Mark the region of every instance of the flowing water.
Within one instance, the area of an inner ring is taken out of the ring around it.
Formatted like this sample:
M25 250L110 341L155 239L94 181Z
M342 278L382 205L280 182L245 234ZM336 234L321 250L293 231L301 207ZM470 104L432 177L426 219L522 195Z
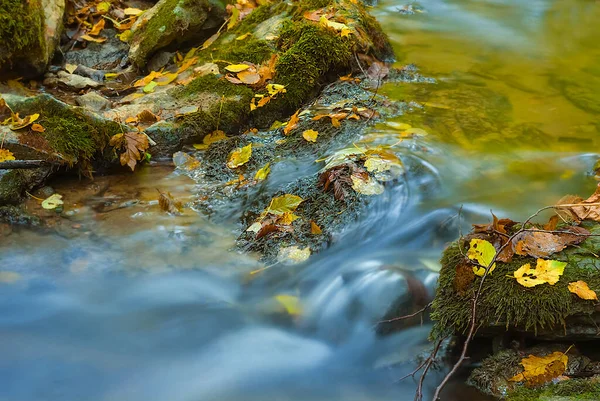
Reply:
M156 163L131 176L99 177L92 183L64 179L51 185L66 198L65 216L50 233L3 229L0 240L0 401L51 400L204 401L217 400L412 400L416 383L410 379L395 381L416 367L415 357L427 349L428 324L410 326L389 336L377 337L372 328L392 303L411 306L410 281L420 280L428 296L432 296L440 250L473 222L489 221L489 211L519 220L568 193L588 194L594 190L595 179L589 174L597 157L600 93L599 3L591 0L430 0L419 4L385 0L374 11L394 43L398 57L397 67L414 62L424 75L436 78L437 84L387 84L380 90L394 100L412 102L411 111L398 119L379 124L365 140L382 143L396 142L399 123L424 129L429 135L402 143L399 153L407 167L406 180L375 199L357 223L337 236L335 245L301 265L264 267L252 256L233 251L238 209L215 203L216 220L190 209L176 219L158 212L156 186L185 201L193 197L195 182L172 172L172 168ZM444 400L486 400L457 384L448 388ZM275 296L298 296L303 310L299 316L289 316ZM442 375L433 371L425 385L428 395ZM40 208L33 200L27 207Z

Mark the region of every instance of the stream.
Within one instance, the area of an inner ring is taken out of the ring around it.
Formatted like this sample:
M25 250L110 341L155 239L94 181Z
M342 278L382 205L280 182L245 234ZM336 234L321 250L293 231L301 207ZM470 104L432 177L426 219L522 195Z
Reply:
M498 216L522 221L542 206L552 204L566 194L587 194L596 184L591 172L596 161L600 120L600 25L600 3L587 0L429 0L421 4L384 0L373 10L395 47L398 67L414 63L423 75L437 79L437 83L387 83L379 91L395 101L412 102L408 114L376 125L365 140L390 144L398 141L398 125L407 124L424 130L427 135L403 142L399 154L407 169L405 181L374 198L356 223L337 234L334 245L300 265L263 265L254 254L243 254L234 249L241 210L215 202L213 219L189 207L177 218L159 211L156 187L184 202L192 201L199 185L164 161L155 161L133 174L98 177L93 181L64 178L48 183L65 198L63 217L51 233L3 228L0 238L0 401L74 400L164 401L295 400L413 400L417 381L410 378L397 382L418 365L418 356L428 353L429 322L410 326L386 336L377 336L373 328L394 302L409 309L414 295L410 283L417 280L428 298L433 297L440 255L446 244L470 229L470 224L491 221L490 209ZM460 377L446 389L442 400L489 400L463 384ZM298 297L302 313L289 315L276 297ZM445 371L431 371L424 385L425 399L429 398ZM27 208L39 208L39 203L30 199ZM297 171L313 167L297 165Z

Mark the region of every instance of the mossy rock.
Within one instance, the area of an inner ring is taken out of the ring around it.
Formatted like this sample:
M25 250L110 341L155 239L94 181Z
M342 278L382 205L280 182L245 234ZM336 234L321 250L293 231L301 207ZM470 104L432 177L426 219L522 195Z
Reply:
M224 4L216 2L212 3L208 0L161 0L149 10L145 12L132 28L133 35L130 41L129 59L140 68L145 68L146 61L156 52L174 43L180 43L194 39L201 42L213 33L210 29L220 24L224 20L225 14Z
M515 333L540 339L573 341L572 340L597 338L597 325L600 319L595 302L581 299L568 291L568 283L580 280L585 281L594 291L600 291L600 260L597 255L600 250L600 224L593 222L586 222L582 225L595 236L591 236L577 246L571 246L561 252L551 255L549 259L568 262L563 274L555 285L544 284L529 288L520 285L512 276L515 271L524 264L536 265L536 258L515 255L510 263L496 263L496 267L492 274L486 278L478 301L477 312L478 335L496 336L505 333ZM432 310L432 319L436 322L431 337L438 338L447 334L465 334L468 330L471 317L472 299L481 279L477 277L465 285L462 279L467 276L463 273L456 274L465 263L464 250L468 249L468 240L461 238L447 247L443 255L438 288Z
M42 74L53 56L56 47L62 30L63 16L65 8L65 0L0 0L0 78L34 76Z

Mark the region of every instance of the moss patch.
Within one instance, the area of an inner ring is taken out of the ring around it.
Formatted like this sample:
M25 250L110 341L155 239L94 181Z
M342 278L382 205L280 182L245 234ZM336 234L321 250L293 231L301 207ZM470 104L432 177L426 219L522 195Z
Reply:
M577 400L586 401L594 401L600 399L600 379L595 378L589 379L572 379L565 381L558 382L539 389L532 389L524 387L517 388L514 392L510 393L506 399L508 401L533 401L537 400L542 401L550 399L553 397L566 397L565 401Z
M267 41L254 39L249 39L242 41L232 41L225 51L220 54L218 58L234 63L246 62L250 62L255 64L259 64L271 57L275 50Z
M29 52L34 51L40 47L42 43L42 21L43 13L39 1L34 0L30 1L22 0L0 0L0 66L18 52L25 51Z
M595 312L594 303L580 299L568 291L568 283L579 280L586 281L593 290L600 291L600 276L598 272L600 261L596 256L600 248L600 237L590 237L577 247L571 247L562 252L552 255L551 259L568 262L560 281L553 286L545 284L530 288L522 287L511 275L525 263L536 264L536 259L529 257L522 257L515 255L511 263L497 263L494 272L484 282L477 310L477 320L483 331L491 327L504 327L506 331L513 329L536 333L540 330L550 330L563 327L567 318L582 315L590 315ZM457 291L454 287L457 268L465 260L460 250L468 249L468 243L464 240L459 240L448 247L443 254L438 290L433 305L432 319L436 321L432 334L434 338L450 333L465 333L468 329L471 312L471 300L480 282L480 277L462 291ZM600 224L586 224L586 228L596 235L600 234Z

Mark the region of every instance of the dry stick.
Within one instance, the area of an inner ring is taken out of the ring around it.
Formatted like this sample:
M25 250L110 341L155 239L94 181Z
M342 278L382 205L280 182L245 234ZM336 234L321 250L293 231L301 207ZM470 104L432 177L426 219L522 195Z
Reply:
M424 380L428 371L431 366L435 361L435 358L439 350L442 343L447 337L446 336L440 339L439 339L431 355L428 359L424 370L419 380L419 383L416 392L415 397L415 401L421 401L423 396L423 388Z
M425 312L426 310L432 306L432 302L429 303L419 310L411 314L386 320L379 321L378 324L384 323L388 323L396 321L404 320L418 315Z
M474 334L476 325L476 319L477 303L481 294L484 282L487 277L490 267L494 265L498 256L511 241L518 235L526 230L525 227L529 224L531 220L544 210L580 206L600 206L600 203L581 203L577 204L568 204L547 206L538 210L523 223L521 228L510 237L506 243L502 245L486 268L477 291L473 300L473 305L469 331L460 356L458 360L436 389L433 397L433 401L437 401L439 398L442 390L448 382L451 377L456 373L466 358L466 354L471 340Z

